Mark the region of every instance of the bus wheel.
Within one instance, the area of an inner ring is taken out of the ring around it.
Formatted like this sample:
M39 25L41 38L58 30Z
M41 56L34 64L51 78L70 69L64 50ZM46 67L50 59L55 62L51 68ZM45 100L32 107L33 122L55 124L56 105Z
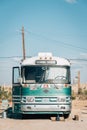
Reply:
M64 119L67 119L69 116L69 114L64 114Z

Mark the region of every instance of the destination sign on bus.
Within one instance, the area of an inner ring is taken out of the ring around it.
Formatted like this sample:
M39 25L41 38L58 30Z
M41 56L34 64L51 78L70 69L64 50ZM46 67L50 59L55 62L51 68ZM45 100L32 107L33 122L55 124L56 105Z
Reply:
M34 63L39 64L57 64L57 61L55 60L36 60L36 62Z

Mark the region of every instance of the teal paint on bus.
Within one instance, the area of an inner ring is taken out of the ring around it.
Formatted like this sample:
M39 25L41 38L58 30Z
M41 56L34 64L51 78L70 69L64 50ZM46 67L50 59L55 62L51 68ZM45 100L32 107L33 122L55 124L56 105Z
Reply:
M50 88L44 89L46 88L37 88L37 90L30 90L30 88L28 87L26 88L22 87L22 92L21 90L22 94L22 95L29 96L56 96L61 95L59 96L64 95L70 96L71 94L71 87L58 89Z
M15 86L17 87L13 86L12 91L12 95L21 95L21 86L19 85L20 86Z
M39 96L37 95L42 96L49 96L56 95L54 96L59 95L71 95L71 87L70 86L68 87L64 87L60 89L52 88L45 88L37 87L37 89L33 90L30 89L30 87L26 87L17 86L16 85L15 90L13 86L14 92L13 90L13 95L19 95L32 96Z

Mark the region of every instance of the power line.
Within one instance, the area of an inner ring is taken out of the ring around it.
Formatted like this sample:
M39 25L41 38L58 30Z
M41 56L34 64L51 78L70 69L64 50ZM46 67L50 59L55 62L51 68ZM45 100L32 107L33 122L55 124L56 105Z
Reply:
M17 58L21 60L22 58L22 56L13 56L7 57L9 56L5 57L7 56L3 57L0 57L0 61L2 59L6 59L4 60L8 59L12 59L13 60ZM79 59L81 58L72 58L74 59L69 58L70 61L83 61L87 62L87 61L86 57L85 59L83 58ZM31 56L26 56L27 58L31 58Z
M71 59L69 60L76 61L86 61L87 63L87 59L81 59L77 58L79 59Z
M0 59L6 59L17 58L22 58L22 56L2 56L4 57L0 57Z
M73 48L87 51L87 49L85 48L79 47L81 46L77 46L70 44L66 43L62 41L57 40L49 38L43 35L39 34L29 31L25 30L25 32L26 32L33 35L44 38L44 39L49 40L55 42L59 44L61 44L65 46L73 47Z
M4 60L9 59L18 59L16 58L20 59L18 58L22 59L24 57L22 56L2 56L4 57L0 57L0 59L6 59ZM32 56L26 56L26 58L30 58Z

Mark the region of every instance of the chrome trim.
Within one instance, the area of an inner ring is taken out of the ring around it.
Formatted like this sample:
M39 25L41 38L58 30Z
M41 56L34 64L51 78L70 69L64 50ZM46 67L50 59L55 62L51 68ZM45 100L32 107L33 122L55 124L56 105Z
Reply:
M71 105L21 105L21 111L27 111L25 112L30 111L71 111Z

